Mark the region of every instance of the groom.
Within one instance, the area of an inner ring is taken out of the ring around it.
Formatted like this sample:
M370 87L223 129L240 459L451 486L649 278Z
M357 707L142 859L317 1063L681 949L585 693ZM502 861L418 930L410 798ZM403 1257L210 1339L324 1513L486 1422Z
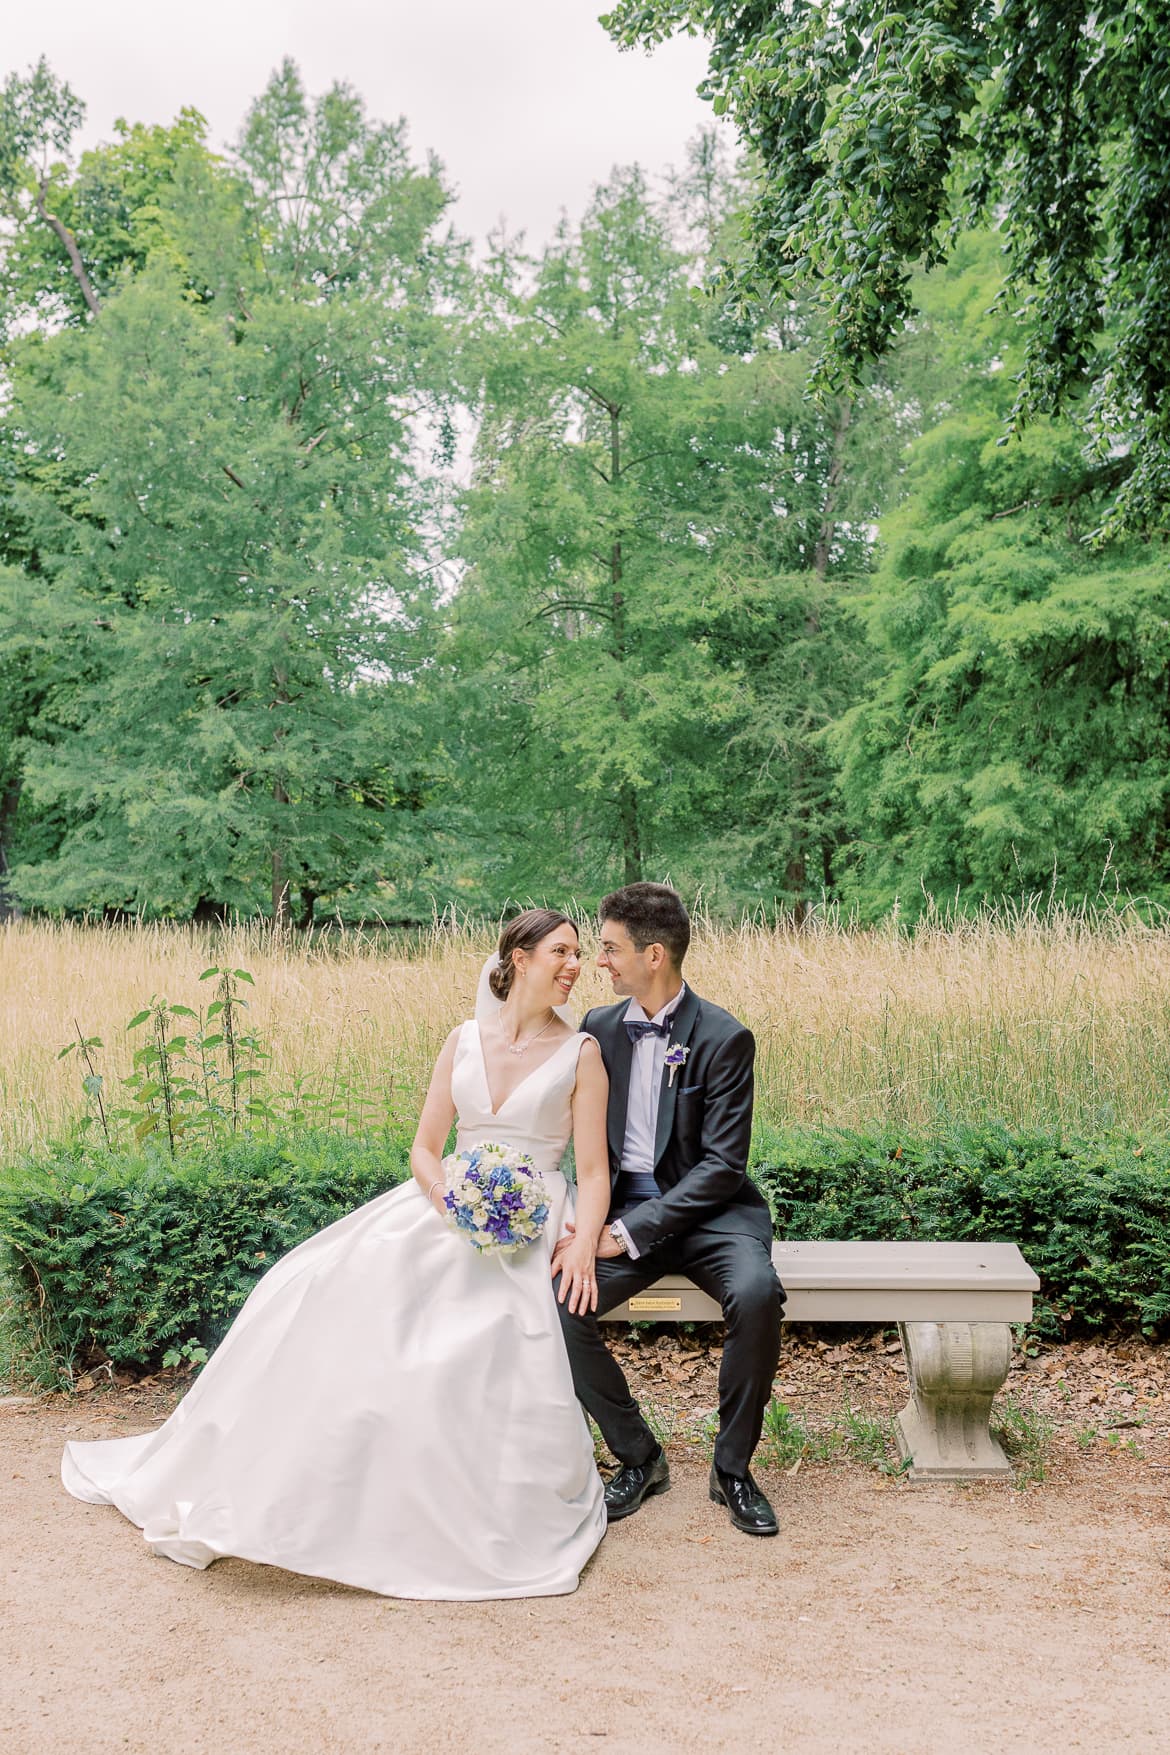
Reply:
M634 883L606 897L601 905L599 966L608 971L619 1003L590 1011L579 1026L599 1042L610 1083L608 1129L612 1197L597 1254L598 1312L603 1313L668 1273L683 1273L720 1303L727 1326L719 1382L719 1427L710 1479L710 1498L725 1505L735 1528L758 1537L777 1534L776 1515L749 1472L777 1364L783 1292L771 1263L771 1224L767 1205L746 1175L752 1120L754 1038L731 1014L696 995L683 981L682 968L690 937L690 920L678 893L664 884ZM628 1516L670 1484L666 1457L643 1417L603 1339L595 1313L573 1313L558 1303L577 1393L622 1467L604 1489L609 1521Z

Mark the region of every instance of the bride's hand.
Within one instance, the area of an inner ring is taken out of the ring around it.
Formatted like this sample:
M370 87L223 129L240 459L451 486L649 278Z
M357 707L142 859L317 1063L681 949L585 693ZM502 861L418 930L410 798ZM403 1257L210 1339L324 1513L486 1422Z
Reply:
M553 1250L550 1267L554 1279L560 1270L560 1265L565 1253L574 1241L576 1228L572 1221L566 1219L564 1233L558 1239Z
M560 1271L561 1281L558 1297L560 1303L567 1303L570 1314L582 1314L586 1311L595 1311L597 1307L597 1289L594 1250L587 1240L573 1236L560 1239L553 1257L553 1272Z

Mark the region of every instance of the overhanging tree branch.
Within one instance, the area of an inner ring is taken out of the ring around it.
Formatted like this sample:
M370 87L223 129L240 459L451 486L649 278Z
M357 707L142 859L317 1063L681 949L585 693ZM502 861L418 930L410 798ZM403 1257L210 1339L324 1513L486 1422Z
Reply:
M48 184L47 174L38 177L35 198L37 210L43 220L57 236L67 253L73 274L88 308L93 315L97 315L100 308L100 302L83 263L75 238L59 217L49 210L46 199Z

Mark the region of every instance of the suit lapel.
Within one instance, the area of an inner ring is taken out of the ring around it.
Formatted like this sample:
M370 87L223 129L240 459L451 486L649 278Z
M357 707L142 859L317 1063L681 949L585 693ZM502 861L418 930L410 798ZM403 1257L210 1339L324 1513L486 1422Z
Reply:
M672 1080L670 1067L664 1066L660 1091L655 1140L655 1170L661 1160L672 1133L678 1089L685 1081L685 1066L677 1068ZM676 1012L668 1042L668 1050L671 1045L688 1045L700 1013L700 1006L697 996L688 988L686 993ZM627 1062L627 1093L628 1089L628 1066Z
M612 1164L620 1166L624 1147L629 1095L632 1045L624 1027L624 1020L630 1002L628 1000L611 1024L612 1038L608 1046L608 1070L611 1086L607 1111L607 1132Z

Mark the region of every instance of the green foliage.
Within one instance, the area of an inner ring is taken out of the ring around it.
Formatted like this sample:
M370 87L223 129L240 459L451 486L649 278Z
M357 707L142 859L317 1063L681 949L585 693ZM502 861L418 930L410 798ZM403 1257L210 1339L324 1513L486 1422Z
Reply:
M792 1469L808 1455L816 1453L817 1441L810 1429L784 1402L772 1396L764 1413L760 1448L762 1461L778 1469Z
M408 1142L393 1133L376 1138L307 1131L181 1145L172 1159L160 1135L114 1152L77 1142L58 1146L10 1168L0 1180L0 1265L14 1294L10 1344L46 1382L66 1378L79 1366L108 1358L121 1367L154 1367L167 1355L189 1360L216 1343L262 1272L297 1242L405 1178ZM1034 1327L1054 1337L1115 1327L1170 1333L1170 1140L1107 1138L1092 1144L984 1127L919 1139L856 1133L768 1132L757 1139L753 1174L771 1203L778 1236L792 1237L1015 1241L1042 1280ZM769 1433L790 1464L808 1442L778 1404ZM877 1457L883 1435L846 1422L838 1441L859 1457Z
M112 1111L110 1122L130 1122L135 1142L163 1131L173 1158L178 1139L201 1133L213 1138L237 1133L242 1118L273 1120L273 1108L250 1082L262 1078L262 1065L270 1057L255 1034L242 1030L237 1015L248 1003L240 997L238 982L253 983L246 970L212 967L204 971L199 980L218 978L217 998L209 1004L205 1013L155 997L127 1023L127 1033L149 1024L148 1038L133 1051L131 1075L122 1081L133 1099L133 1106ZM87 1057L88 1073L82 1084L87 1097L98 1105L98 1114L107 1146L113 1143L101 1101L101 1081ZM81 1053L101 1043L94 1037L80 1042ZM174 1021L191 1019L190 1029ZM69 1043L59 1054L68 1054L74 1045Z
M855 839L841 863L842 893L870 919L896 898L911 915L933 897L971 902L1051 891L1076 897L1127 894L1170 900L1170 733L1164 708L1170 665L1165 566L1146 544L1116 542L1101 553L1087 549L1084 538L1100 520L1112 476L1088 465L1070 424L1039 417L1018 441L998 442L1018 343L1009 322L985 315L999 280L994 241L972 237L924 287L937 363L918 377L926 430L910 446L904 501L882 521L882 557L866 599L877 676L827 736Z
M1044 1481L1047 1475L1048 1455L1055 1426L1049 1418L1035 1409L1026 1407L1013 1395L997 1397L992 1416L992 1431L1014 1463L1014 1485L1019 1491Z
M437 161L412 158L403 124L378 124L344 84L312 98L286 61L249 112L236 152L217 157L194 110L164 127L117 123L114 139L69 161L83 107L43 62L0 92L0 908L221 919L234 912L311 926L319 912L411 922L450 902L494 916L514 899L590 902L617 881L667 875L721 918L840 902L864 919L1037 895L1170 902L1170 629L1161 561L1149 543L1105 541L1118 491L1135 522L1157 501L1163 360L1160 141L1141 131L1167 51L1132 7L1085 16L929 1L880 17L870 1L743 10L716 0L622 0L609 25L627 43L698 24L713 41L711 86L753 140L761 183L747 226L762 303L700 293L720 255L737 257L750 180L705 133L660 197L637 170L618 170L537 258L498 236L480 272L443 224L448 195ZM459 400L479 423L460 530L432 465L452 462ZM1098 448L1056 410L1095 383ZM1003 229L957 234L950 220L993 204ZM795 275L822 285L828 318L792 296ZM854 370L905 325L912 327L878 372ZM1035 300L1009 314L1013 277L1038 283ZM819 351L832 395L805 394ZM1005 445L1016 405L1032 422ZM909 266L947 257L910 286Z
M22 1357L25 1369L51 1383L70 1375L79 1360L127 1365L202 1363L264 1269L296 1243L401 1180L408 1171L408 1138L393 1114L391 1092L352 1087L337 1072L323 1090L298 1077L292 1090L277 1089L266 1070L271 1057L258 1036L246 1027L248 970L214 965L201 972L216 997L199 1010L154 996L125 1026L139 1040L118 1100L100 1071L103 1042L79 1029L57 1058L78 1057L87 1110L75 1137L0 1172L0 1282L14 1289L10 1310L1 1296L7 1348Z
M892 558L902 577L884 576L887 592L874 618L892 666L872 694L847 713L831 735L845 798L857 828L844 887L869 917L903 894L911 914L930 896L976 901L1006 894L1046 892L1105 900L1118 893L1170 901L1170 730L1165 715L1170 649L1164 565L1123 556L1089 569L1064 538L1037 530L1035 519L992 527L962 518L934 535L937 571L915 577L907 549L925 553L920 530Z
M1015 1242L1042 1281L1035 1320L1041 1333L1057 1335L1118 1326L1155 1334L1170 1331L1170 1139L1106 1136L1091 1143L988 1125L923 1137L882 1133L770 1131L757 1136L752 1175L770 1200L777 1236L802 1239L905 1239Z
M311 920L317 899L373 891L406 851L397 823L420 809L429 764L410 681L431 652L434 614L421 527L435 507L413 440L413 422L438 415L446 388L439 310L461 274L461 247L432 235L448 197L436 165L413 166L401 130L370 123L355 95L340 86L312 105L288 64L252 108L235 172L221 177L191 127L178 126L161 144L130 134L102 160L104 187L131 241L92 321L10 341L11 394L0 439L9 480L5 551L23 570L0 575L0 657L27 686L17 732L27 836L15 835L13 887L28 901L51 909L107 907L181 914L233 907ZM79 215L93 179L83 165L73 186Z
M17 1349L46 1382L67 1381L78 1366L109 1359L118 1367L141 1368L198 1359L198 1350L213 1348L266 1268L305 1238L401 1181L407 1173L406 1142L347 1138L333 1130L263 1138L247 1134L230 1141L185 1147L173 1160L161 1143L149 1138L141 1149L109 1152L81 1143L59 1145L0 1176L0 1265L15 1294Z
M710 144L700 141L672 202L654 200L638 170L618 171L596 193L578 231L566 227L535 264L500 245L476 327L484 412L460 549L470 565L456 602L451 706L473 782L471 835L494 893L567 890L587 895L654 870L726 902L757 904L818 894L842 828L826 763L814 740L859 673L858 633L848 614L849 579L866 569L880 465L865 473L854 467L886 417L875 399L821 413L806 402L799 324L789 315L750 329L693 292L699 261L679 235L717 236L733 188L721 187Z
M181 279L191 299L211 299L215 290L199 272L193 259L206 257L206 245L191 222L190 193L200 184L205 201L213 196L233 208L235 223L240 229L247 192L233 171L205 145L206 123L197 111L185 108L171 126L115 123L116 141L83 152L72 175L62 161L47 170L44 199L51 202L55 225L28 204L10 200L9 209L17 223L2 259L3 316L0 331L14 337L31 324L81 326L92 311L83 286L99 304L152 259L166 263Z
M17 232L36 237L30 253L53 258L48 278L54 284L29 287L21 257L27 253L17 242L15 272L11 271L12 251L5 252L0 278L0 334L7 332L12 317L27 314L20 309L22 302L36 310L67 285L67 300L93 313L98 307L98 298L74 236L59 214L65 166L52 155L66 152L84 117L84 106L65 83L57 79L43 56L26 78L11 73L0 92L0 213Z
M794 1473L803 1462L830 1462L842 1456L887 1476L899 1477L911 1467L910 1459L899 1462L893 1457L893 1424L890 1418L867 1416L846 1404L828 1421L822 1420L811 1426L773 1395L764 1414L758 1459L761 1464Z
M105 1076L99 1069L102 1039L81 1033L58 1051L58 1061L76 1054L84 1067L81 1086L87 1110L78 1123L82 1131L96 1126L108 1150L140 1144L152 1136L164 1138L172 1158L179 1143L199 1139L224 1143L244 1129L285 1132L341 1125L347 1133L389 1132L395 1127L393 1080L378 1088L348 1079L337 1061L325 1086L317 1088L301 1073L288 1088L278 1088L267 1075L271 1052L240 1015L249 1009L240 984L255 985L247 969L212 966L202 971L199 982L216 981L215 998L199 1010L155 996L126 1023L126 1034L148 1029L132 1053L132 1072L120 1081L128 1097L122 1107L110 1108Z
M1170 251L1167 247L1170 175L1166 98L1170 61L1165 8L1118 0L1104 7L1066 0L915 0L894 11L882 0L796 0L782 8L722 0L619 0L604 21L619 42L653 44L678 31L698 32L710 43L706 92L717 113L729 113L758 158L761 178L746 220L746 257L737 277L749 293L812 285L829 320L816 378L837 387L894 344L912 313L911 272L941 259L959 226L995 216L1002 232L1010 290L1020 302L1026 344L1014 417L1055 412L1088 399L1087 426L1102 456L1116 445L1132 451L1133 466L1112 510L1113 525L1164 527L1170 498Z
M892 1418L868 1415L847 1404L843 1407L840 1419L843 1446L850 1459L875 1469L881 1474L896 1478L907 1474L913 1465L913 1459L909 1457L899 1460L894 1453L895 1438Z

